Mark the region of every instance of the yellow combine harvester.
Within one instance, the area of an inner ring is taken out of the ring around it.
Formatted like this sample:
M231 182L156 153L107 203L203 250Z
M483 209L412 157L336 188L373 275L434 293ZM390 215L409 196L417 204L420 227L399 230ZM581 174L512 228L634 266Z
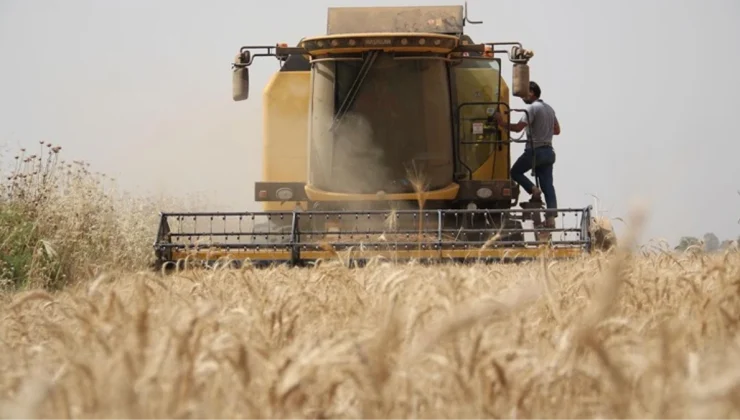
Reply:
M397 260L490 260L503 261L534 258L546 251L551 258L575 257L591 250L591 207L556 210L561 228L542 229L545 209L518 202L520 188L510 179L511 143L508 131L498 129L492 116L498 111L508 119L511 113L524 111L509 108L510 89L501 75L502 54L513 64L512 95L525 96L529 88L529 61L534 54L515 42L475 43L463 30L467 19L467 7L360 7L328 9L327 35L305 38L295 46L242 46L233 65L233 99L238 102L249 98L249 67L257 57L277 57L281 69L273 74L264 91L263 181L255 183L255 200L264 203L264 212L200 213L163 213L155 246L158 266L183 260L213 262L226 259L234 263L301 263L336 258L361 262L377 256ZM537 242L535 232L548 230L555 236L545 243Z

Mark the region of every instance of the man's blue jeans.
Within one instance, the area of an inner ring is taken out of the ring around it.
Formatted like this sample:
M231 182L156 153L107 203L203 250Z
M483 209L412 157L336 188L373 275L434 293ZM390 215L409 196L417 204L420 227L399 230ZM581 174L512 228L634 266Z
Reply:
M554 149L549 146L542 146L533 150L528 148L523 153L512 166L511 171L511 178L525 189L525 191L531 195L535 185L526 177L525 172L532 169L533 155L535 159L535 174L539 179L541 189L548 209L557 208L557 200L553 182L553 166L556 160L556 155ZM556 214L551 215L556 217Z

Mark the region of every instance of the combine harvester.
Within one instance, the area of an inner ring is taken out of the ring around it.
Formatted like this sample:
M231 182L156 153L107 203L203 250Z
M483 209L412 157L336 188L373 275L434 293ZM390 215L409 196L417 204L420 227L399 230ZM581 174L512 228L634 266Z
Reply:
M430 7L353 7L328 9L327 35L305 38L295 46L242 46L233 65L233 101L249 98L249 67L257 57L276 57L281 65L264 90L263 181L255 183L255 200L264 203L264 212L163 213L155 245L156 268L180 262L282 263L297 265L328 259L362 262L378 256L392 260L516 261L546 255L551 258L571 258L590 252L594 247L591 207L557 209L559 228L543 229L545 211L541 203L519 203L519 186L510 179L511 143L529 141L510 139L508 131L498 129L492 116L498 111L509 121L511 113L525 111L509 108L510 90L501 74L502 54L513 64L512 95L523 98L529 91L529 61L534 54L516 42L475 43L463 30L468 19L466 6Z

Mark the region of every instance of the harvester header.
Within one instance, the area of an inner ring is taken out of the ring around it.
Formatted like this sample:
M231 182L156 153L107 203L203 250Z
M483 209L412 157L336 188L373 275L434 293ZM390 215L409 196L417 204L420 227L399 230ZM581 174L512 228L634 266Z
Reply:
M163 213L155 246L158 266L183 260L212 262L225 258L233 262L284 262L295 264L341 257L343 251L358 261L380 256L394 260L516 260L545 254L566 259L591 251L591 207L546 210L532 203L519 203L519 187L510 177L511 145L532 140L511 139L508 131L499 128L494 117L498 113L508 122L511 114L527 111L510 107L510 96L525 97L529 94L529 62L534 54L517 42L475 42L463 31L468 19L466 6L430 6L422 7L329 7L326 34L302 38L294 47L286 44L241 47L232 64L234 102L250 98L249 69L258 57L275 57L280 65L262 92L263 114L262 179L254 184L254 199L264 207L261 212ZM501 75L502 56L513 64L511 89ZM547 229L541 222L547 212L555 213L563 226Z

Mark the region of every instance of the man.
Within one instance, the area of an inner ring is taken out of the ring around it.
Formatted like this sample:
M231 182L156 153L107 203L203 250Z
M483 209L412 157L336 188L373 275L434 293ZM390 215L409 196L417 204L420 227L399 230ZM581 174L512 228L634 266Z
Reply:
M554 135L560 135L560 126L553 108L540 99L541 89L537 83L531 80L528 96L522 100L527 104L526 113L517 124L505 124L500 114L496 112L496 119L499 126L510 131L519 132L525 128L530 127L528 142L523 153L511 167L511 177L531 195L531 201L541 201L541 195L544 194L548 210L557 208L557 200L553 182L553 166L557 157L551 143ZM536 187L524 173L532 168L533 158L535 159L535 174L539 178L541 189ZM555 227L554 219L558 215L554 213L546 217L546 227Z

